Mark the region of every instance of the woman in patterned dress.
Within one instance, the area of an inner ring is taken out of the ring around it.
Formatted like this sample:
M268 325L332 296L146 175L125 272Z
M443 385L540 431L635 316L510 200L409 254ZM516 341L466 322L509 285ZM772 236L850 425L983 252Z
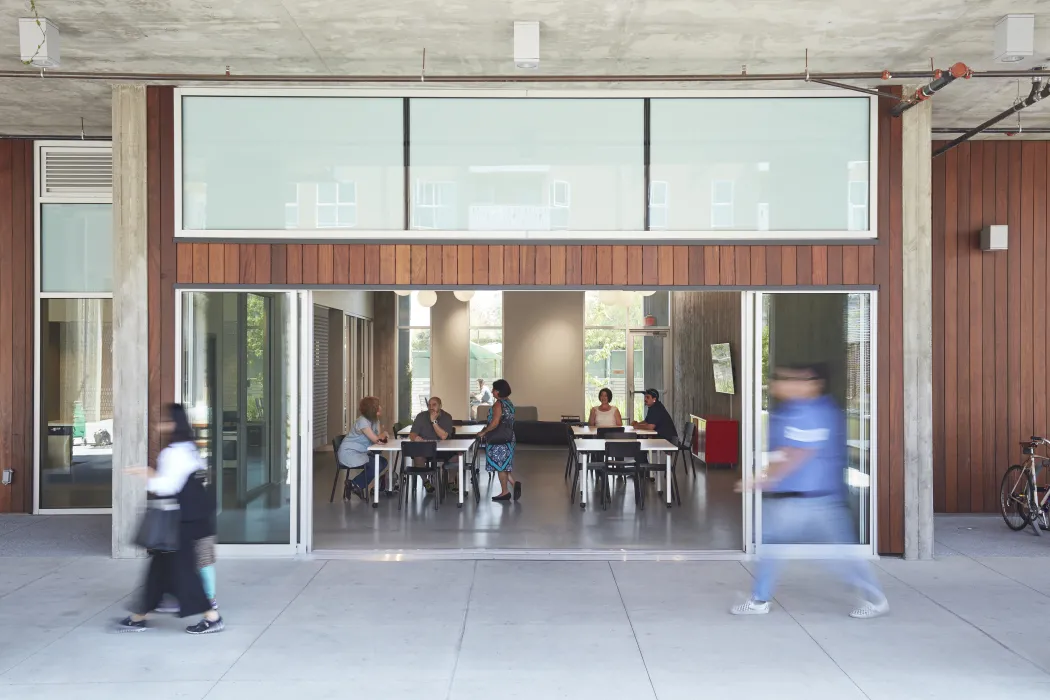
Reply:
M500 495L493 497L492 501L519 501L521 494L521 482L514 479L513 464L516 443L514 436L514 419L515 409L513 404L509 399L511 388L507 380L499 379L492 384L492 393L495 399L489 410L488 424L478 436L485 442L486 460L486 469L490 472L495 472L498 476L501 488ZM484 439L502 425L507 426L500 429L501 437L509 435L507 442L491 443Z

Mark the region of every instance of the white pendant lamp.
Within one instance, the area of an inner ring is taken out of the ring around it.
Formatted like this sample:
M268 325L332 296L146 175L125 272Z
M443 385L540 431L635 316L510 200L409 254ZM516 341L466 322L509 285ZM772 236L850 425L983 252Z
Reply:
M468 302L472 299L474 295L474 291L468 290L458 290L453 292L455 298L462 302Z
M421 306L429 308L434 306L437 300L437 293L432 290L424 290L417 293L417 301Z
M645 297L649 297L655 294L655 290L649 290L645 291L640 291L641 296Z
M410 290L395 290L395 294L398 296L403 297L410 296L411 292Z

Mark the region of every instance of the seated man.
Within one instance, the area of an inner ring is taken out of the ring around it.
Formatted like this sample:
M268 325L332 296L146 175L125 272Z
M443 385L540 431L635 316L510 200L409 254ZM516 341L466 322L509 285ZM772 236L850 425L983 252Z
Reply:
M438 441L448 439L454 432L452 415L442 410L442 402L440 398L433 396L428 400L428 410L421 412L415 416L410 432L409 439L416 442L425 441ZM434 487L428 480L425 484L426 492L432 492ZM451 454L445 460L446 465L451 458Z
M636 428L655 431L659 438L667 440L673 444L678 445L678 435L672 418L666 408L659 400L659 392L655 389L650 388L645 391L644 398L647 409L644 421L635 421L631 424Z

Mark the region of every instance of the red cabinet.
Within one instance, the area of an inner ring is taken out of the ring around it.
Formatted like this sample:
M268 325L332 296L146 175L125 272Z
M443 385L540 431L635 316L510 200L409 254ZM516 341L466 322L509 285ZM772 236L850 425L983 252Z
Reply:
M708 465L734 465L739 463L739 421L719 416L690 416L695 426L692 449L695 455Z

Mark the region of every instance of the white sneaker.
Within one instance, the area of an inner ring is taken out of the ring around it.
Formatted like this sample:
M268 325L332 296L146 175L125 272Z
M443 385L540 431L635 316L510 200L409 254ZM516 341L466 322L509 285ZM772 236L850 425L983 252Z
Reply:
M849 613L850 617L857 619L869 619L883 616L889 612L889 607L888 600L883 597L880 601L876 602L866 601Z
M768 601L764 602L757 601L750 597L748 600L741 604L732 607L730 611L732 615L761 615L768 614L770 610L770 605Z

